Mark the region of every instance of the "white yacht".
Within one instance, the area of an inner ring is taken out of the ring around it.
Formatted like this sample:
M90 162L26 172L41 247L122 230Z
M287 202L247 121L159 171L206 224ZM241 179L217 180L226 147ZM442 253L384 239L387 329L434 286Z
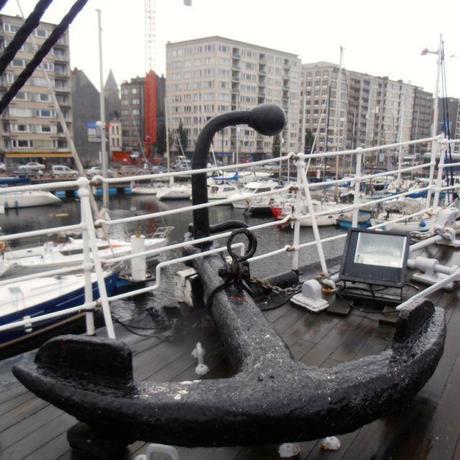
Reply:
M240 191L229 196L229 198L238 198L238 200L232 203L233 207L237 209L247 209L251 207L252 198L253 194L271 191L281 187L277 182L272 180L266 181L248 182Z
M349 206L332 202L322 202L318 200L312 200L313 209L315 213L320 213L325 212L327 213L317 216L316 217L316 222L318 226L335 226L339 218L344 216L345 213L339 209L349 207ZM294 205L294 200L291 199L282 204L272 207L272 213L274 217L280 220L291 213ZM301 212L302 214L307 216L300 219L300 227L312 227L312 217L306 215L310 213L306 202L303 202ZM329 213L326 211L332 211Z
M191 194L191 184L185 184L184 185L178 184L171 184L173 185L168 185L158 188L156 195L157 199L162 200L172 200L189 199Z
M135 195L149 195L156 196L159 188L163 186L161 184L160 186L153 184L134 184L131 188L131 193Z
M68 238L68 240L62 243L58 243L48 242L43 245L24 249L12 250L5 251L3 255L3 263L5 268L21 267L22 268L34 269L38 268L43 270L59 268L83 264L83 242L82 238ZM98 252L101 259L109 259L125 255L131 253L131 242L118 239L97 239ZM152 238L145 238L145 250L159 249L168 243L167 233L160 233L158 235L154 234Z
M217 183L208 186L208 200L219 200L226 199L233 195L233 194L238 193L240 189L235 185L227 183Z
M33 207L51 205L59 204L62 200L50 192L37 190L29 191L11 192L1 191L0 189L0 206L6 210L9 209Z

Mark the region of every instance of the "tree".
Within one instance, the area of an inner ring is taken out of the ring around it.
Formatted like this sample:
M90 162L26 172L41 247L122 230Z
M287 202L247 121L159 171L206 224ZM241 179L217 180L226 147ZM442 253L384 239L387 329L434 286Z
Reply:
M179 143L178 147L181 152L181 153L185 154L187 149L188 143L188 135L186 131L183 126L182 120L180 120L179 126L177 130L177 139Z
M307 129L305 135L305 152L303 153L310 153L314 143L315 137L311 130L309 129Z
M281 152L281 145L280 138L279 134L278 134L274 136L272 144L272 155L273 157L277 157L280 156Z

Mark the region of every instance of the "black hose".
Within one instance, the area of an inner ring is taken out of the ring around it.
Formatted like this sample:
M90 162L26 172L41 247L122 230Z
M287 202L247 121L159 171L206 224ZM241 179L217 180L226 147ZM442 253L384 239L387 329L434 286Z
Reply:
M34 9L17 32L11 41L8 45L0 58L0 75L2 75L9 64L33 31L39 24L41 18L46 10L53 0L40 0L36 5Z
M38 67L43 60L67 29L77 15L89 0L77 0L61 21L54 29L50 35L45 41L25 68L8 90L0 101L0 115L4 110L20 90Z

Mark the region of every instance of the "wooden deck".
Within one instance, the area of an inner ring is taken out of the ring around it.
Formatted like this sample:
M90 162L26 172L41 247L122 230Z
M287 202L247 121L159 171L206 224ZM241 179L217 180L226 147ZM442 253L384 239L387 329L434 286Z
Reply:
M460 310L458 306L458 293L436 294L437 304L446 308L448 331L444 354L434 375L407 409L396 415L378 420L340 438L343 447L337 452L331 453L320 450L318 441L301 443L301 459L342 459L346 460L385 459L400 460L432 459L437 460L460 459L460 399L459 395L460 373ZM285 303L281 308L266 312L267 317L298 359L307 364L327 367L381 351L387 346L394 332L393 326L379 324L380 315L365 313L355 310L347 317L334 316L327 313L313 314ZM86 457L71 451L66 439L66 431L76 422L74 418L39 399L16 382L9 369L17 359L31 359L28 355L0 363L0 460L30 459L35 460L81 460ZM174 380L189 380L195 378L194 370L196 363L190 353L196 342L201 341L207 352L205 360L211 371L205 378L224 377L230 373L223 349L210 321L205 321L183 334L166 340L135 336L118 327L118 336L129 344L133 351L136 378L159 381ZM178 448L182 460L263 460L278 459L277 446L256 446L249 448L234 447L214 449L196 448L192 449ZM137 442L129 447L133 454L142 453L144 443ZM460 256L455 253L452 261Z

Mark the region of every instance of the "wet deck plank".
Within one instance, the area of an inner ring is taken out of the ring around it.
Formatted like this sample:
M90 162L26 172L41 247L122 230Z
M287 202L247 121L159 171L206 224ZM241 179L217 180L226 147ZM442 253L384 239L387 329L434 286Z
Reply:
M301 459L414 459L460 459L459 435L460 425L460 402L457 389L460 378L460 342L457 337L460 326L460 313L455 295L444 295L442 299L449 321L445 353L434 376L404 412L374 422L354 432L340 437L343 448L337 453L328 453L320 450L318 441L301 443ZM379 325L376 316L355 312L346 318L339 318L326 313L312 314L291 305L285 305L277 310L268 311L266 315L297 358L308 365L331 366L335 364L379 352L387 346L392 337L393 327ZM79 460L83 458L70 450L66 438L66 430L75 423L75 419L35 397L16 382L0 390L0 459L19 460L25 458L42 459ZM211 368L210 377L228 376L229 371L222 345L211 327L197 327L182 337L165 340L156 338L132 337L126 331L121 333L122 339L131 345L134 356L134 367L138 378L157 380L181 380L195 378L194 369L196 364L190 353L196 341L201 340L207 350L206 362ZM214 449L179 449L184 460L215 460L278 459L277 446L247 448L233 447ZM139 442L131 446L131 452L142 452L143 444Z

